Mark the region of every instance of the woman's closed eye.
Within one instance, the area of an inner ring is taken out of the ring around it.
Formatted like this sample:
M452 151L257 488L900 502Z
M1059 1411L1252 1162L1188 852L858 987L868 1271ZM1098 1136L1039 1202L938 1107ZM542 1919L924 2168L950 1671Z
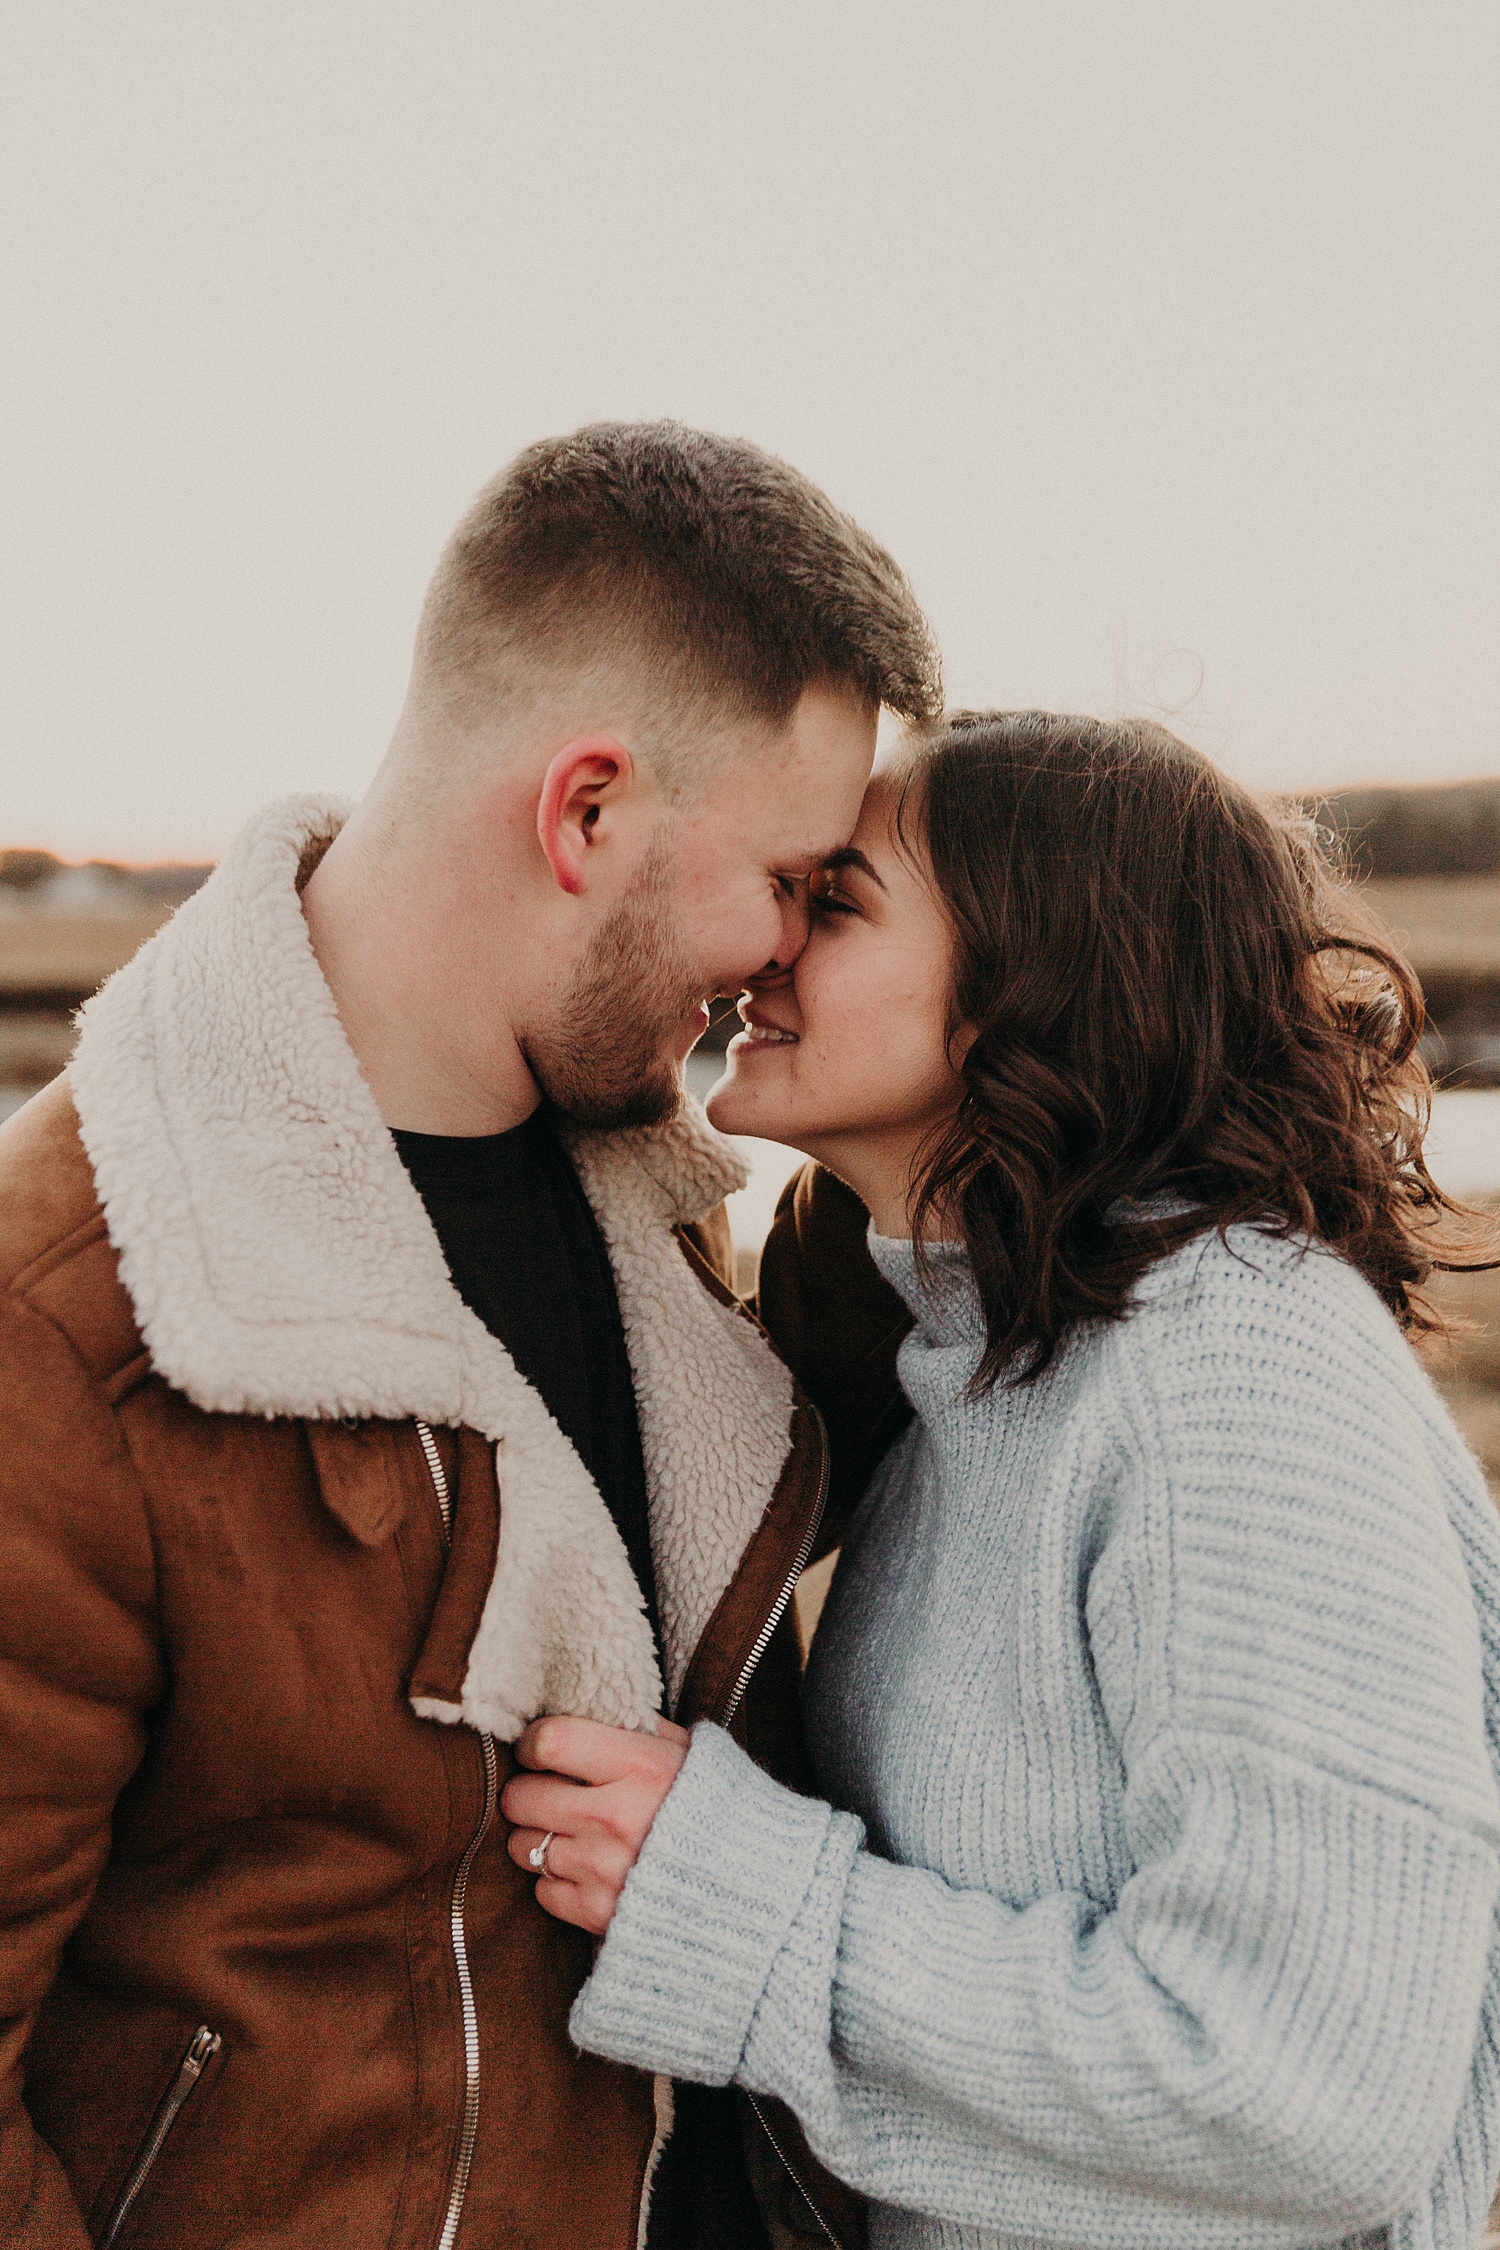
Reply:
M853 898L830 884L820 888L816 882L810 893L810 903L813 913L818 916L858 916L861 910Z

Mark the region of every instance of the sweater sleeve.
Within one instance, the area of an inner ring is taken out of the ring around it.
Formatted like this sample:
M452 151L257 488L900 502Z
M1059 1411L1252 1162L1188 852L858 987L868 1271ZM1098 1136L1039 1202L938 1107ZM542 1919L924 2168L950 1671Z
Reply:
M1423 1430L1418 1376L1350 1337L1351 1394L1331 1417L1325 1393L1301 1379L1272 1305L1230 1338L1221 1370L1176 1355L1169 1322L1138 1334L1115 1375L1145 1466L1093 1573L1099 1690L1122 1753L1129 1873L1113 1900L1062 1890L1017 1904L872 1855L856 1820L775 1786L713 1728L699 1728L574 2013L575 2036L618 2060L775 2094L793 2107L820 2159L877 2201L1032 2234L1054 2195L1070 2203L1070 2240L1149 2240L1134 2222L1162 2199L1197 2213L1195 2241L1233 2240L1236 2215L1283 2223L1291 2240L1376 2226L1421 2200L1451 2139L1472 2060L1500 1873L1495 1790L1485 1747L1474 1605Z

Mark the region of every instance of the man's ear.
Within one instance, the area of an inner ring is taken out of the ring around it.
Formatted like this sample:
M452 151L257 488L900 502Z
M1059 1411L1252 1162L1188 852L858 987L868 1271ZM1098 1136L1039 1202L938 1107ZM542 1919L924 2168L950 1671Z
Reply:
M629 751L614 737L600 736L574 739L554 756L544 776L536 814L537 836L559 889L576 896L588 887L590 854L598 847L602 812L608 799L622 795L634 781L634 766Z

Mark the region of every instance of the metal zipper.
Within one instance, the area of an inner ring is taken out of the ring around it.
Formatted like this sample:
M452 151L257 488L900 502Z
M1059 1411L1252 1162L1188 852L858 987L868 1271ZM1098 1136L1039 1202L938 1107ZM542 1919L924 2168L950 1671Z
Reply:
M438 2250L453 2250L462 2217L477 2139L480 2097L480 2051L478 2022L464 1920L468 1883L474 1861L492 1824L498 1797L498 1760L492 1736L477 1729L484 1767L484 1801L480 1820L456 1869L450 1901L450 1936L460 1995L464 2045L464 2101L461 2127ZM438 1504L445 1548L451 1537L451 1502L446 1475L430 1424L418 1419L415 1425Z
M415 1425L426 1463L435 1492L442 1525L445 1550L451 1538L451 1504L446 1474L431 1426L425 1421L418 1419Z
M206 2065L219 2050L222 2043L220 2035L201 2025L195 2032L170 2086L161 2098L133 2164L111 2208L99 2240L99 2250L108 2250L118 2235L161 2152L178 2114L199 2080Z
M825 1512L830 1472L829 1448L826 1427L820 1410L810 1408L819 1431L822 1453L819 1488L811 1516L795 1561L745 1661L720 1714L719 1724L727 1729L740 1706L752 1678L784 1614L811 1554Z
M811 1408L819 1433L822 1453L819 1486L814 1506L796 1558L722 1708L719 1723L727 1728L740 1706L755 1671L787 1609L813 1549L825 1513L830 1475L830 1453L826 1425L819 1409ZM769 2122L758 2098L747 2091L746 2098L768 2142L827 2240L841 2250L840 2239L811 2194Z
M463 1919L468 1878L472 1863L493 1819L497 1789L497 1761L492 1737L479 1733L485 1764L485 1803L481 1822L458 1867L452 1895L450 1926L462 2004L465 2042L465 2098L463 2126L444 2225L437 2250L453 2250L465 2199L478 2128L480 2063L477 2020ZM825 1513L830 1471L828 1437L821 1413L813 1407L822 1453L818 1493L798 1553L722 1708L719 1722L727 1728L737 1711L805 1569ZM451 1505L446 1475L431 1426L419 1418L415 1425L439 1508L446 1543L451 1534ZM773 2149L828 2240L838 2246L839 2239L812 2198L752 2094L749 2102Z
M841 2239L831 2225L805 2185L769 2121L757 2096L747 2091L746 2098L760 2126L776 2155L792 2180L803 2202L812 2214L826 2239L835 2245L835 2250L842 2250Z

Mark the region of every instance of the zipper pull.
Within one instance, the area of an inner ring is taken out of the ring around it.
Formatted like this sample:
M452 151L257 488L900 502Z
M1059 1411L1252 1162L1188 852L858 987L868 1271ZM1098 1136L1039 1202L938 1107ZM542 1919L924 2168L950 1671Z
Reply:
M109 2250L126 2221L159 2156L178 2115L208 2063L222 2046L221 2036L206 2026L198 2027L178 2065L175 2076L159 2102L144 2139L106 2219L98 2240L99 2250Z
M198 2028L180 2066L180 2075L191 2080L197 2080L208 2063L219 2050L222 2043L221 2036L205 2027Z

